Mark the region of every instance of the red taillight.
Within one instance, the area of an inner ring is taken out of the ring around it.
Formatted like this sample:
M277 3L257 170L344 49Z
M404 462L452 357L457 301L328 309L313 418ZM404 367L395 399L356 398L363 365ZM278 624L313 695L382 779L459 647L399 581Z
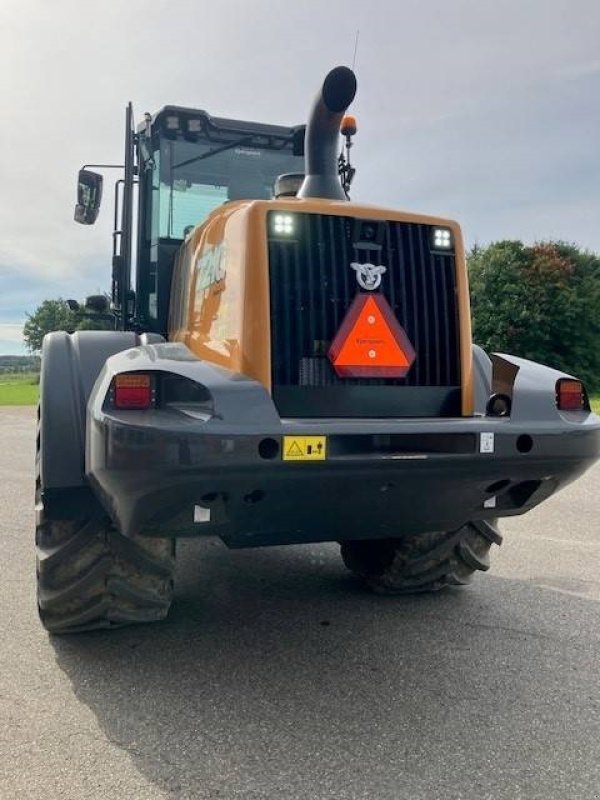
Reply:
M583 410L586 406L585 391L583 385L580 381L569 379L561 379L557 382L556 389L556 400L558 409L563 410Z
M153 404L153 388L151 376L147 374L133 373L125 373L116 376L114 386L114 404L116 408L123 409L145 409L150 408Z

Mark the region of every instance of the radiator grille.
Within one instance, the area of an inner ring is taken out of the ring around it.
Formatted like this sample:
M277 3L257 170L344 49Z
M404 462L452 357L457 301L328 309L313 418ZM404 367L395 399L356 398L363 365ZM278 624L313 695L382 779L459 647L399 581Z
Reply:
M268 244L270 276L272 362L273 387L371 386L454 387L459 386L458 327L455 287L455 260L453 252L442 253L431 250L432 226L403 222L357 220L353 218L328 215L295 214L293 235L287 237L270 234ZM387 267L380 290L386 297L418 354L406 378L384 379L339 379L325 354L359 288L351 262L382 264ZM376 228L375 240L370 243L361 240L360 225L371 224Z

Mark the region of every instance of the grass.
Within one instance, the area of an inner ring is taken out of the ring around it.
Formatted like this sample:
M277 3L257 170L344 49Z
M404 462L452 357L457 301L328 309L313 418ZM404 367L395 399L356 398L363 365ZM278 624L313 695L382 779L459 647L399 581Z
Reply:
M594 394L590 396L590 401L593 413L600 415L600 394Z
M38 382L39 378L39 374L35 373L0 373L0 406L5 405L15 406L28 405L35 405L38 401L39 387Z

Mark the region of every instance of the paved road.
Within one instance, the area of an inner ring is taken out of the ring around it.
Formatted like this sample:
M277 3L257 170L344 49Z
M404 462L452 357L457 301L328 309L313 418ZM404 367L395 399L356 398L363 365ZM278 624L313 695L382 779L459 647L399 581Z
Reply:
M0 538L3 556L0 589L0 796L4 800L207 798L355 800L468 800L533 798L575 800L600 797L600 581L599 468L527 517L505 523L506 540L490 572L467 590L427 597L388 599L362 593L342 567L333 545L229 553L217 543L189 543L181 548L177 602L169 620L157 626L50 640L38 625L34 607L31 488L34 421L31 409L0 409Z

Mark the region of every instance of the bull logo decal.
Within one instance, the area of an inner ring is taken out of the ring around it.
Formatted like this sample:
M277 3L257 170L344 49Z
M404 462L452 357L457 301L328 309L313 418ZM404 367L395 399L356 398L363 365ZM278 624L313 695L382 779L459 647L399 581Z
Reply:
M352 262L350 266L356 271L356 276L358 284L364 289L368 291L375 291L380 285L382 280L382 276L388 269L382 265L375 265L368 263L362 263Z

